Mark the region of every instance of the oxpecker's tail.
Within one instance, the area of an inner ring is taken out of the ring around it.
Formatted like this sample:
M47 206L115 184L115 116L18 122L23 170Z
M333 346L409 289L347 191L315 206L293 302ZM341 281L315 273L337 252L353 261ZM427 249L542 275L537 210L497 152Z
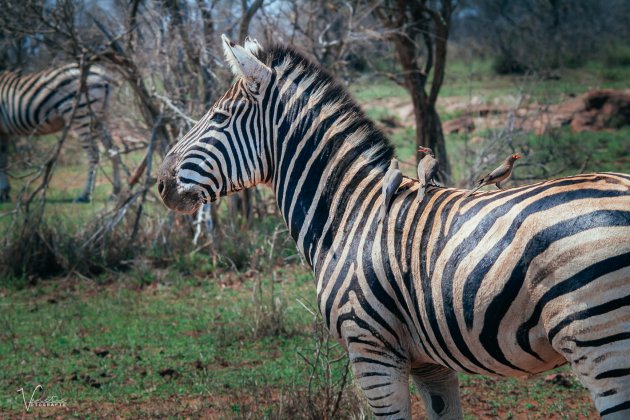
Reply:
M422 201L425 195L426 186L422 185L418 188L417 197L418 201Z
M483 185L484 184L481 184L479 185L467 193L464 197L464 198L468 197L480 189Z

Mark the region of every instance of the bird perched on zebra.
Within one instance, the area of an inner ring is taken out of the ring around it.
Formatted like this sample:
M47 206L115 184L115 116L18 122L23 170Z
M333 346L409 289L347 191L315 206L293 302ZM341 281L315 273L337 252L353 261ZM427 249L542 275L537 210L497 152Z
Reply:
M414 380L429 418L462 418L456 372L523 378L568 363L589 392L603 418L629 418L630 407L630 175L614 173L583 174L515 188L504 193L464 199L461 189L441 188L419 204L414 188L418 182L404 176L387 224L379 224L383 179L394 156L393 146L360 109L349 93L320 66L293 49L279 45L266 49L255 43L235 44L224 38L224 51L237 79L231 88L167 154L158 175L158 192L167 207L190 214L203 204L259 183L272 189L281 214L301 255L314 272L318 307L331 334L347 350L354 378L376 417L411 418L409 378Z
M399 169L399 163L397 159L392 159L388 169L383 178L382 185L382 190L383 202L379 218L379 222L383 221L388 212L395 195L403 179L401 171Z
M510 177L513 169L514 163L522 157L518 154L514 154L507 157L500 166L495 169L482 178L477 181L477 186L472 190L467 193L465 197L467 197L471 195L482 187L488 185L495 184L497 188L502 189L501 182L504 181Z
M24 74L13 71L0 72L0 201L8 200L10 187L6 172L8 165L8 143L13 137L24 136L36 136L55 133L70 125L75 132L88 158L87 178L82 192L75 201L89 202L94 187L97 167L99 160L99 149L95 138L99 137L107 150L113 165L113 191L116 195L120 190L120 157L102 123L107 110L111 81L103 68L95 65L90 66L85 77L84 90L79 94L81 70L78 64L69 64L57 68ZM74 119L70 120L74 111Z
M426 188L429 183L436 185L434 178L436 177L439 169L439 163L435 157L431 148L420 146L417 151L426 154L419 163L417 167L417 172L420 185L417 195L419 201L423 200Z

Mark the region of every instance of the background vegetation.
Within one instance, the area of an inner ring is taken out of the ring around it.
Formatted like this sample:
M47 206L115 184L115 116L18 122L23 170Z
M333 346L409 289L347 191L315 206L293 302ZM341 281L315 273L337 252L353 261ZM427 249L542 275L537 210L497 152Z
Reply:
M15 139L10 146L11 201L0 205L0 409L3 416L18 416L25 410L16 389L32 390L38 384L67 402L66 408L34 408L39 415L112 416L192 416L240 418L336 418L368 415L350 379L343 350L329 340L316 309L313 276L301 260L276 209L272 192L262 189L212 207L204 220L167 212L154 191L155 172L166 150L204 113L231 82L223 62L219 39L222 32L237 40L248 33L266 44L281 42L296 44L345 82L356 99L393 142L407 175L415 176L416 142L429 140L418 134L417 108L392 33L374 8L393 12L393 2L275 0L231 2L215 1L0 2L0 67L27 71L76 60L106 66L117 82L106 124L120 150L129 175L124 193L111 199L111 166L103 158L92 204L71 203L82 187L85 165L83 152L72 136L64 142L57 160L50 162L51 151L59 146L60 136ZM435 105L450 169L446 185L468 188L474 179L516 150L525 155L515 170L512 185L588 171L630 171L630 129L620 116L603 129L576 131L570 123L555 123L568 104L597 89L628 89L630 8L626 2L530 0L521 2L471 1L452 2L443 78ZM588 395L565 368L551 375L525 380L503 380L461 375L464 410L471 417L591 417L594 412ZM434 42L413 44L420 63L435 49L435 25L421 21ZM421 2L426 9L417 20L443 10L444 2ZM54 169L45 189L33 196L48 162ZM427 71L425 81L429 92L435 73ZM422 413L419 399L414 395L414 412ZM405 18L420 26L410 11Z

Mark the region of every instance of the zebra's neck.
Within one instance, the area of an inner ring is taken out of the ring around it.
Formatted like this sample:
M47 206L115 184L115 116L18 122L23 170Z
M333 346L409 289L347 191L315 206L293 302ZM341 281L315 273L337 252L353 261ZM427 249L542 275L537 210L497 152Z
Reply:
M380 181L393 155L393 148L349 96L346 91L328 76L315 73L309 74L307 68L298 66L288 70L285 77L278 78L286 84L278 83L274 122L276 143L272 147L274 151L272 184L281 213L299 250L311 266L315 265L314 256L322 254L322 248L329 248L335 230L340 224L338 216L345 207L353 204L352 196L360 194L360 189L366 187L365 179L375 183Z

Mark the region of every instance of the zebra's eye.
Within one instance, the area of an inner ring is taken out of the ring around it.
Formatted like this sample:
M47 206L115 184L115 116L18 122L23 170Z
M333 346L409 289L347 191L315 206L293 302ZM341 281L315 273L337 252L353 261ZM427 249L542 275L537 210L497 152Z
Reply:
M214 112L213 116L211 118L212 121L216 123L221 124L227 120L228 118L228 116L227 115L220 112Z

